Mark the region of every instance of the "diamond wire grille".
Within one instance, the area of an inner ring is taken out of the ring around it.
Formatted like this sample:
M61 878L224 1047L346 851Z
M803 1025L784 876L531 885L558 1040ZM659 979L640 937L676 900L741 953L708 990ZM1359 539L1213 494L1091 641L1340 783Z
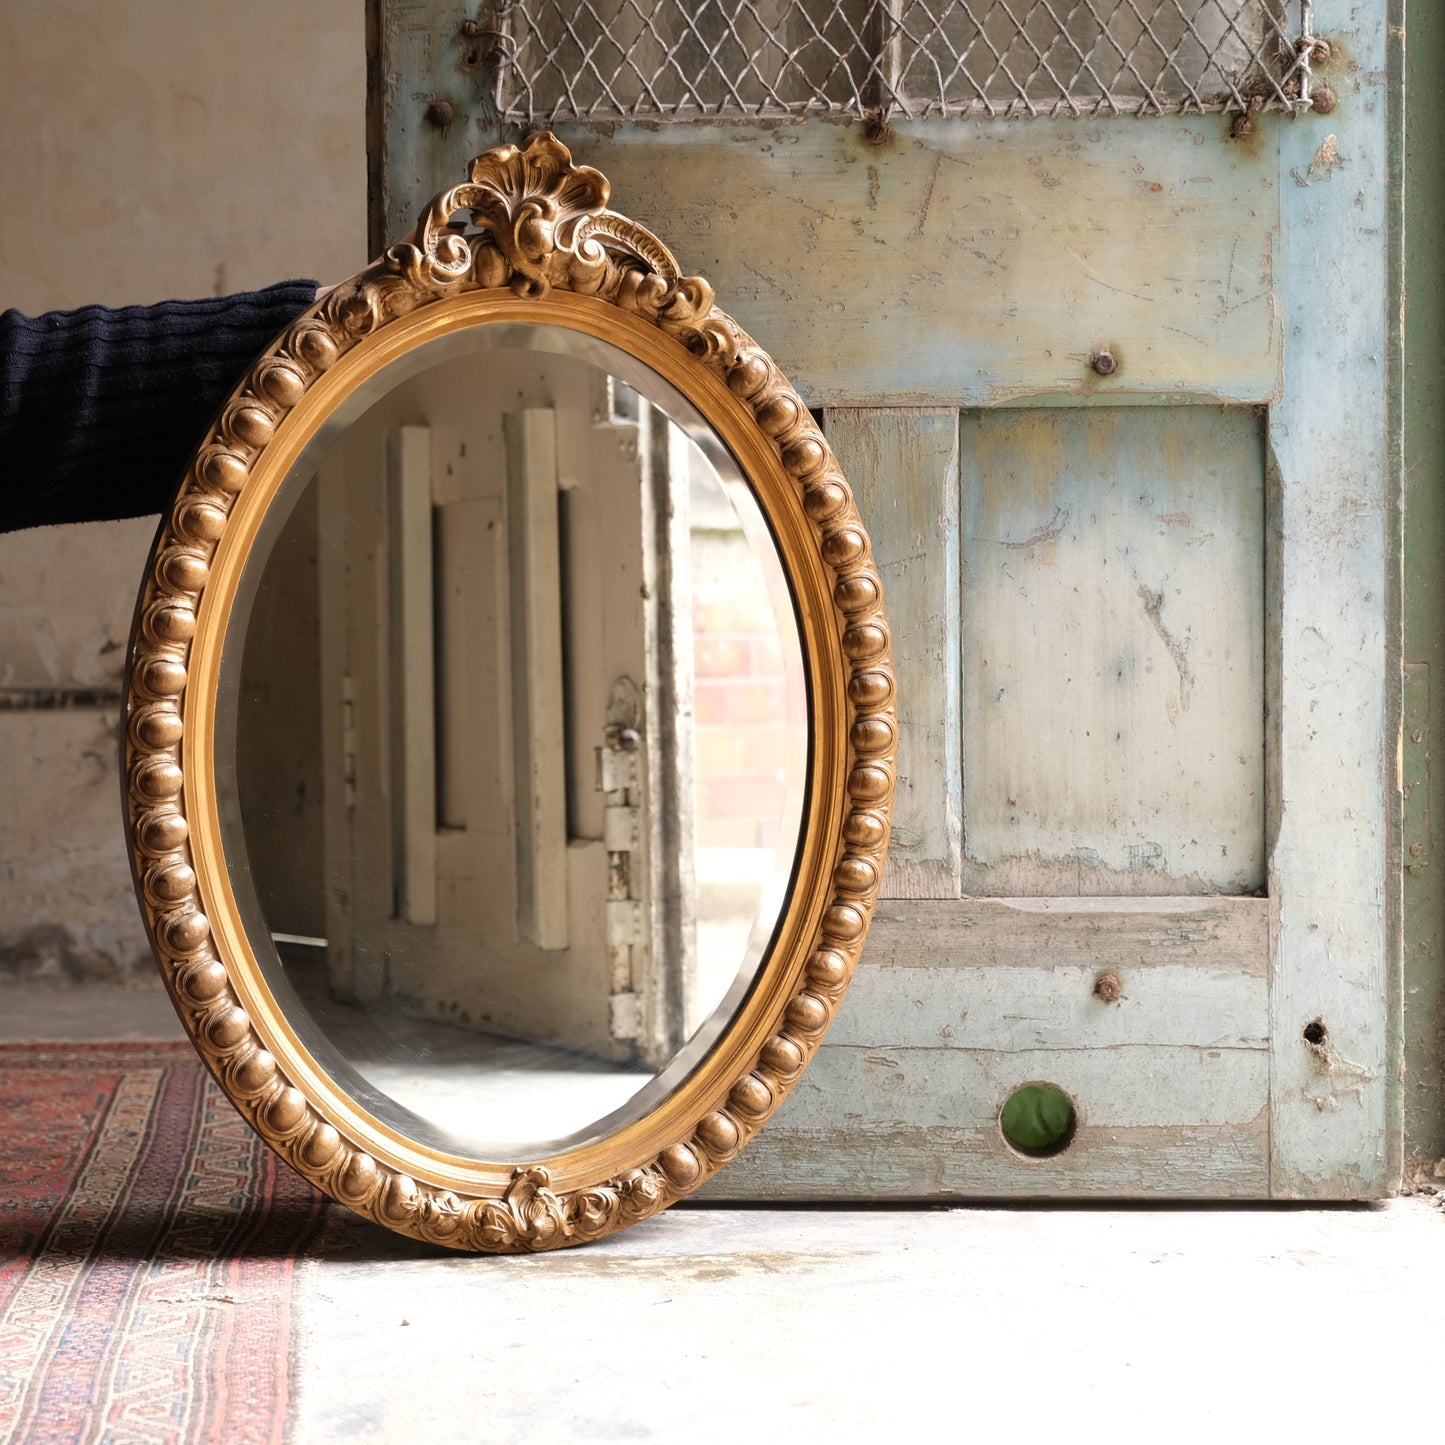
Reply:
M807 116L1011 118L1294 109L1308 85L1308 48L1290 22L1285 0L818 0L496 0L491 21L501 118L518 123Z

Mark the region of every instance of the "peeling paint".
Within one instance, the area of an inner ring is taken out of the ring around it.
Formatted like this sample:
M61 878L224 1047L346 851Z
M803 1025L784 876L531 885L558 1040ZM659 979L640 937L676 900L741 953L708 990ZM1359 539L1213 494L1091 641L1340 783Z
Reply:
M1318 1043L1305 1043L1317 1065L1317 1078L1313 1082L1323 1086L1317 1091L1310 1083L1305 1086L1305 1096L1321 1111L1338 1109L1341 1097L1352 1096L1358 1105L1364 1106L1364 1087L1376 1079L1376 1073L1366 1067L1340 1055L1326 1039Z
M1334 168L1344 164L1336 134L1329 134L1323 140L1315 153L1309 167L1309 175L1329 181L1333 177Z
M1297 167L1291 169L1290 174L1298 187L1307 188L1318 181L1329 181L1333 179L1335 168L1345 164L1336 135L1330 134L1323 139L1304 173Z

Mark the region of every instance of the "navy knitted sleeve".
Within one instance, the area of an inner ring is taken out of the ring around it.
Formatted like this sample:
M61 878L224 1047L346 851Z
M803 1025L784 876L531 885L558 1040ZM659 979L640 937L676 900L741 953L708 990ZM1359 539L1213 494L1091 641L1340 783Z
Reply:
M218 409L250 363L285 325L315 300L316 282L297 280L234 296L112 309L95 306L31 318L11 309L0 314L0 532L48 524L127 518L158 513L168 504L186 463Z

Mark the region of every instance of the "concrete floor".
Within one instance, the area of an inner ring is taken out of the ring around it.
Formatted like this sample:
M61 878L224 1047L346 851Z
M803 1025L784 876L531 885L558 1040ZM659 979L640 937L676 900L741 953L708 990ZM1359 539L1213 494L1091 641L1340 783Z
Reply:
M681 1207L598 1245L539 1257L498 1259L440 1254L338 1213L323 1257L304 1264L297 1285L299 1445L348 1442L723 1441L851 1442L938 1439L1173 1441L1299 1437L1328 1442L1438 1431L1438 1391L1445 1341L1445 1214L1432 1199L1409 1199L1368 1207L790 1209ZM22 995L0 995L3 1036L93 1036L178 1037L163 996L112 994L100 1011L93 993Z
M774 1442L1023 1441L1367 1440L1421 1423L1436 1434L1445 1322L1445 1216L1419 1199L1374 1208L803 1210L678 1209L597 1245L529 1259L441 1257L357 1225L302 1280L301 1440L306 1441L555 1441Z

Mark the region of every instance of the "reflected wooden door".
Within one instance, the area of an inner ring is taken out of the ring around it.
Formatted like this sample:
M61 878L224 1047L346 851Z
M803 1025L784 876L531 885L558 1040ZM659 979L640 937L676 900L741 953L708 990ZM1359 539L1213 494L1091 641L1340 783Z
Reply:
M658 677L658 574L672 556L656 533L650 486L668 489L666 436L654 458L652 418L634 396L619 407L618 385L586 362L505 350L455 361L395 388L344 434L317 473L322 694L340 704L325 713L327 949L334 996L411 1011L500 1037L548 1044L612 1062L665 1060L677 1048L694 964L690 934L654 929L652 861L656 831L687 826L688 797L677 789L672 730L643 700L664 695L675 713L678 676Z

